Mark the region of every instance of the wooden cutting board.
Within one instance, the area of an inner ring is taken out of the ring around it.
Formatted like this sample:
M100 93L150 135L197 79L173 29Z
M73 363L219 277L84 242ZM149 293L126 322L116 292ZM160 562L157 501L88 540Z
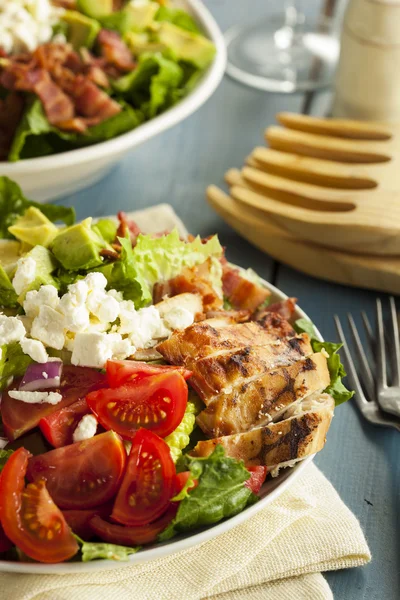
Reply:
M264 211L248 207L233 199L215 186L210 186L207 190L208 201L217 213L234 229L251 243L274 258L298 270L315 277L340 283L347 285L377 290L400 295L400 257L374 256L347 253L296 239L293 235L287 232L274 223L273 217L267 217Z

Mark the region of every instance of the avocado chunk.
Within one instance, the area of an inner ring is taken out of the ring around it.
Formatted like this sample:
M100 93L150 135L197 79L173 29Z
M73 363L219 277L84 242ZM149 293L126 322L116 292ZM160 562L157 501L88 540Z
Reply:
M21 243L16 240L1 239L0 242L0 264L3 268L7 275L11 276L11 275L15 269L17 262L21 255Z
M72 44L74 50L78 51L82 47L92 48L92 47L101 28L100 24L95 20L76 11L65 11L61 18L68 26L68 32L67 34L68 42Z
M162 22L155 30L155 36L157 41L173 52L178 59L189 62L193 64L200 69L206 68L212 61L215 55L215 47L213 43L204 36L182 29L171 23L167 22Z
M102 264L102 260L99 251L107 246L106 242L100 236L97 232L92 229L92 219L88 218L80 223L69 227L60 232L53 241L51 248L54 255L64 268L73 271L83 269L90 269Z
M140 32L140 33L131 31L125 34L124 39L126 43L131 51L135 56L139 55L145 52L163 52L167 48L159 42L150 41L151 36L146 32Z
M0 264L0 307L13 307L17 305L17 295L13 287L10 279L4 268Z
M157 2L138 0L133 0L125 7L124 11L129 15L132 31L141 31L147 28L154 20L156 14L161 6Z
M22 216L17 219L14 224L7 229L12 234L19 240L31 246L35 246L39 244L44 247L48 247L59 231L57 227L37 208L33 207L29 207Z
M35 279L29 286L29 287L22 292L18 298L18 302L22 305L23 302L28 291L37 290L43 285L51 285L58 288L57 283L51 274L56 269L57 263L49 250L41 245L36 245L32 250L25 255L26 257L30 257L35 260L36 266Z
M77 6L78 10L82 12L86 16L94 18L99 18L108 15L113 12L113 0L77 0Z

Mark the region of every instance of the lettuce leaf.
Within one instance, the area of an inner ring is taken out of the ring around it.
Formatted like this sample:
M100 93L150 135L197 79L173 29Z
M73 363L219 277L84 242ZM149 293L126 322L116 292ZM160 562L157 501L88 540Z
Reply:
M29 356L23 353L20 343L17 342L1 346L2 351L0 361L0 391L7 387L8 381L10 377L18 377L24 375L25 372L29 364L33 362Z
M138 547L129 547L106 543L101 543L85 542L77 538L81 543L82 562L86 562L98 559L106 559L120 561L125 561L129 560L129 555L135 554L140 548Z
M13 452L13 450L0 449L0 474L3 469L8 459L11 455Z
M170 448L171 455L173 460L175 464L182 455L182 451L187 447L190 441L190 436L194 429L196 416L201 410L200 403L201 403L200 399L191 397L188 401L184 416L181 422L175 430L170 434L164 440Z
M329 357L327 360L328 369L330 374L331 383L324 391L329 394L334 398L336 407L350 399L355 393L347 389L342 382L342 378L346 377L346 373L338 352L343 345L342 343L321 342L316 338L314 326L312 322L304 318L296 321L294 327L298 333L306 333L310 336L312 348L314 352L319 352L323 349L328 353Z
M18 304L18 297L13 287L10 279L8 275L0 263L0 306L5 307L16 307Z
M165 110L177 101L173 94L179 87L184 78L184 72L177 62L158 53L153 54L145 53L140 56L138 67L130 73L120 78L113 83L114 90L120 94L124 99L142 112L148 119L153 117Z
M202 33L194 19L184 10L165 6L161 6L156 14L155 19L156 21L160 21L168 22L172 23L178 27L185 30L200 34Z
M187 463L191 476L191 480L198 479L198 486L188 492L187 488L179 494L180 504L175 518L159 536L159 541L165 541L182 532L187 531L203 526L214 524L225 518L231 517L239 513L248 505L257 501L258 497L244 486L244 482L249 479L250 475L242 462L226 456L222 446L217 446L212 454L206 458L186 457Z
M38 208L52 222L62 221L67 225L72 225L75 221L75 211L73 207L66 207L54 204L41 204L27 199L23 194L18 184L7 177L3 176L0 179L0 238L4 238L13 239L13 236L9 233L8 229L16 220L20 216L31 206Z
M157 239L149 235L139 235L133 253L137 271L151 287L158 281L168 280L180 274L184 267L192 267L203 263L209 258L218 258L222 256L223 250L217 235L213 236L204 244L199 236L191 242L182 241L176 228L170 233Z

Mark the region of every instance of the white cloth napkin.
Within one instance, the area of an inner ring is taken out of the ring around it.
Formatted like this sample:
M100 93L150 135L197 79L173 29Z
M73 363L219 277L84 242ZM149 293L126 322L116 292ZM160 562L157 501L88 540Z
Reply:
M0 597L9 600L114 600L327 600L334 598L321 572L359 566L369 562L371 555L358 521L344 504L332 486L314 464L310 464L281 496L246 522L212 540L191 549L156 561L98 572L58 576L40 575L0 574ZM152 232L171 228L177 223L181 234L185 234L185 228L168 204L131 214L143 229Z

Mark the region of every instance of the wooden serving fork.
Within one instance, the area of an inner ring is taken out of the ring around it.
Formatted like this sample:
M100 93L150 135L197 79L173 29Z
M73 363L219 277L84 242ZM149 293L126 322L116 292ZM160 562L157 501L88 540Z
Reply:
M346 252L371 255L400 255L400 125L393 125L345 120L324 119L289 113L280 113L277 118L281 125L269 127L264 134L270 148L256 148L247 160L247 165L242 170L239 177L228 172L227 179L231 186L230 194L233 199L267 215L269 220L295 238Z

